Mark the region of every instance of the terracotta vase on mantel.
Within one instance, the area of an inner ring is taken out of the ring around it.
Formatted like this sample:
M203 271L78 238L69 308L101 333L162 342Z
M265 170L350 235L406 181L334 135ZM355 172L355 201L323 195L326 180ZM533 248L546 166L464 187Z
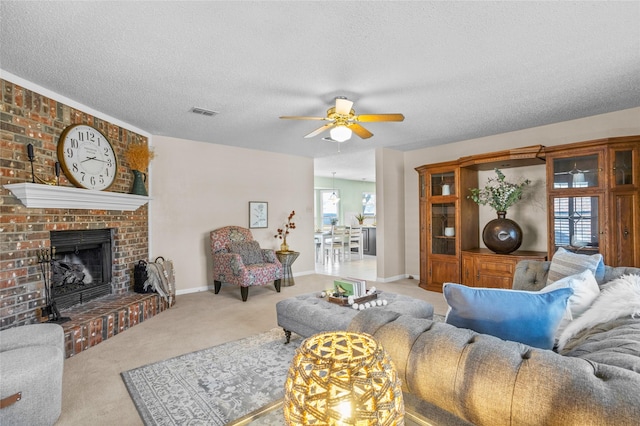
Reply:
M487 248L499 254L507 254L513 252L519 248L522 242L522 238L523 232L519 225L514 221L506 218L506 211L497 211L498 218L490 221L485 225L482 234L483 241Z

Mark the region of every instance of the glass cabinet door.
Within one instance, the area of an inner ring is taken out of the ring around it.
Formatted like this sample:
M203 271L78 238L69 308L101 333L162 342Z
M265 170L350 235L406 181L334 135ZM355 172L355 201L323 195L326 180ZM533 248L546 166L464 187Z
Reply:
M614 177L614 186L630 185L634 185L633 178L634 174L633 165L633 152L630 148L626 150L615 150L613 155L614 159L613 169Z
M553 189L572 188L583 188L596 187L600 186L599 174L600 170L598 154L563 158L557 158L553 159Z
M600 244L599 213L599 196L590 196L586 197L574 196L572 197L555 197L553 200L553 226L554 230L553 239L554 244L553 251L554 253L559 246L571 251L586 254L598 253Z
M431 196L445 196L456 195L455 172L451 171L452 172L437 173L431 174Z
M431 253L435 254L456 255L456 232L455 228L456 218L456 210L455 203L433 203L431 210L432 215L431 220Z

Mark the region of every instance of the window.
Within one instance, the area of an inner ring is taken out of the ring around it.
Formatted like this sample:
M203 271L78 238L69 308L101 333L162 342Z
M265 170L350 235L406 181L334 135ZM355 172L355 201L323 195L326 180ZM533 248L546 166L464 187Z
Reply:
M337 224L338 218L339 209L338 202L337 202L331 198L334 193L338 200L340 198L339 194L339 190L321 190L322 212L322 225L328 225Z
M597 228L598 226L598 197L559 197L553 199L554 205L554 227L555 233L554 237L556 247L564 247L573 251L594 249L599 245Z
M363 192L363 197L362 201L363 205L363 216L376 216L376 195L373 193Z

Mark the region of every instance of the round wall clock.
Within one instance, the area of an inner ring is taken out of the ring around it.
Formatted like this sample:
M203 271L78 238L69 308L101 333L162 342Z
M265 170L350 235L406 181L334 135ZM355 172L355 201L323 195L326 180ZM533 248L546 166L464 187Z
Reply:
M114 150L106 136L94 127L83 124L69 125L63 131L58 142L57 153L58 159L65 174L71 183L78 187L96 190L106 190L115 181L117 169L117 162Z

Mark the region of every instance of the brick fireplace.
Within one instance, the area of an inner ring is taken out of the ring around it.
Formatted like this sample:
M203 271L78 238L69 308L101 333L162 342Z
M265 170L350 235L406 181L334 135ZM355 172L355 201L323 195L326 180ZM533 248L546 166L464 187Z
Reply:
M97 204L89 208L28 208L3 185L31 182L31 167L27 155L27 144L33 144L35 153L34 171L39 176L49 180L53 175L58 138L63 129L72 124L83 123L89 124L101 130L110 140L120 161L117 179L108 192L128 194L134 178L123 159L124 148L130 143L141 141L147 143L146 137L81 111L5 80L0 79L2 102L0 106L0 212L2 216L0 231L0 329L39 322L41 307L45 305L44 281L38 260L38 252L43 249L51 249L51 232L77 230L108 230L112 235L111 285L113 294L124 296L133 289L133 266L141 259L147 259L149 248L148 223L148 206L144 205L132 211L110 210ZM60 187L73 187L62 174L60 181Z

